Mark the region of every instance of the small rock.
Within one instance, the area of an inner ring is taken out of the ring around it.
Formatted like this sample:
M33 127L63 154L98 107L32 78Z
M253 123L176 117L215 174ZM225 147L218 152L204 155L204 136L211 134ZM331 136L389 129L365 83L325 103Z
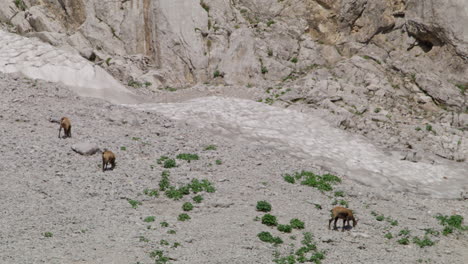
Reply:
M99 147L95 144L87 142L83 142L81 143L80 143L72 145L72 150L82 155L92 155L99 151L100 151Z
M185 239L185 242L188 243L192 243L193 241L193 239L191 238Z

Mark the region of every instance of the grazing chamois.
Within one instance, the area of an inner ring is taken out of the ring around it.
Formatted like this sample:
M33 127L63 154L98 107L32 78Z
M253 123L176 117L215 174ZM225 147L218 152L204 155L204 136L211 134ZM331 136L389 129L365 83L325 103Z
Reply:
M352 210L342 207L337 206L331 210L331 217L332 217L329 221L329 228L330 230L330 225L333 220L334 220L334 230L337 229L337 223L338 219L343 219L343 222L342 231L344 231L347 221L347 225L349 225L351 219L353 222L353 227L355 227L358 221L354 218Z
M104 150L104 152L102 152L102 159L103 165L102 164L103 173L107 168L107 166L110 162L111 167L110 170L113 170L115 167L115 160L116 158L114 153L108 150Z
M61 134L61 130L63 129L65 134L65 137L63 138L70 137L71 137L71 124L70 120L66 117L62 117L60 122L59 135L58 137L60 138Z

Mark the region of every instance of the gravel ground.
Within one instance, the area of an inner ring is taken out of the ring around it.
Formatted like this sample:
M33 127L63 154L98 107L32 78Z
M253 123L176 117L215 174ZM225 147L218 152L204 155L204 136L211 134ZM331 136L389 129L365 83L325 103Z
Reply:
M414 236L422 237L428 227L440 232L443 228L434 217L438 213L446 215L459 214L467 218L468 206L466 201L433 199L408 193L390 193L357 184L341 174L342 183L333 186L334 191L321 192L311 187L285 182L281 175L307 169L318 174L328 173L313 165L313 160L301 159L286 152L247 142L234 142L195 128L183 122L172 121L156 113L134 110L95 99L78 97L66 88L56 84L31 80L12 75L0 74L0 179L1 216L0 221L0 263L154 263L159 257L151 258L151 252L161 250L171 263L272 263L276 255L285 256L300 247L304 232L311 232L318 251L325 251L325 263L468 263L468 232L456 232L450 235L428 235L435 245L421 248L411 241L408 246L397 243L399 231L406 228L410 230L410 242ZM175 159L179 166L169 169L171 185L180 186L194 179L208 179L217 190L213 193L201 192L204 200L187 213L192 219L183 222L176 219L183 212L181 204L192 200L195 194L186 195L181 200L173 200L160 193L159 197L151 197L142 193L146 188L157 189L164 169L157 161L161 156L175 157L179 153L197 153L200 159L190 162ZM357 227L345 232L328 230L329 211L335 199L347 201L359 220ZM272 204L272 213L282 225L297 217L305 222L305 229L283 233L254 219L265 214L255 210L255 204L263 199ZM71 145L83 142L90 142L113 151L117 157L117 167L112 171L101 172L101 155L82 156L72 151ZM58 139L58 124L49 120L68 116L72 123L72 138ZM265 230L280 238L285 242L277 246L260 241L256 234ZM399 222L393 227L387 219L378 222L373 212ZM344 197L334 198L335 189L343 191ZM142 203L133 209L128 200L136 200ZM144 222L147 216L154 216L155 222ZM204 150L209 145L217 145L216 150ZM383 236L390 231L395 238L388 239ZM160 226L165 220L169 227Z

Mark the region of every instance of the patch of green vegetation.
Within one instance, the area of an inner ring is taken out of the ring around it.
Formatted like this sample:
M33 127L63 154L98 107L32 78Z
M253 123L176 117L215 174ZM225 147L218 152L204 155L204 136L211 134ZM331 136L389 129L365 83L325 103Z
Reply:
M180 246L181 246L181 244L177 242L176 242L170 247L172 248L176 248Z
M413 243L414 243L421 247L421 248L425 247L432 246L436 243L432 241L426 236L425 235L424 239L419 239L421 238L415 237L413 239Z
M154 222L155 221L155 217L153 216L149 216L145 218L144 221L145 222Z
M189 202L185 202L182 207L183 211L191 211L193 209L193 205Z
M468 226L462 226L464 218L460 215L455 214L450 216L438 214L435 218L438 220L440 224L444 226L444 228L442 232L443 235L447 235L453 233L454 231L455 230L464 231L468 230Z
M219 70L216 70L213 74L213 76L214 78L221 77L222 74L221 74Z
M428 235L439 236L440 232L435 230L431 228L429 228L424 230L426 231L425 234L426 235Z
M387 233L383 236L388 239L392 239L393 237L392 233L388 232L390 233Z
M212 150L216 150L217 148L217 146L215 145L209 145L204 148L205 151Z
M296 218L292 219L291 218L290 223L291 227L295 229L304 229L305 227L305 223L300 220Z
M178 220L181 221L186 221L191 219L191 218L188 214L184 213L180 214L179 213Z
M223 162L219 159L218 158L215 162L216 165L221 165L222 163Z
M376 215L376 220L379 221L383 221L385 219L384 215L378 215L377 217Z
M161 179L159 183L159 189L160 191L164 191L168 189L170 187L170 183L169 178L170 172L166 170L164 170L161 175L162 178Z
M257 236L261 241L274 244L276 245L284 243L280 237L274 237L268 232L260 232Z
M126 147L125 146L121 146L120 149L120 150L125 151L126 151Z
M271 208L271 204L266 201L258 201L256 207L257 211L266 212L270 212L272 207Z
M147 238L143 236L140 236L139 239L140 242L148 242L151 241Z
M283 225L279 224L277 228L280 232L291 233L292 229L291 225Z
M399 242L397 243L404 245L408 245L410 242L408 238L407 237L403 237L405 238L402 238L396 241Z
M287 182L293 184L295 183L295 178L292 176L288 174L284 174L286 175L283 175L283 179Z
M46 232L42 235L44 235L44 237L48 238L53 237L53 233L51 232Z
M432 131L432 125L428 124L427 123L425 129L426 127L426 131L430 131L428 132Z
M262 224L264 224L268 226L277 226L278 223L277 222L276 216L274 216L270 214L265 214L262 218Z
M138 206L142 204L140 201L130 199L128 200L129 204L133 207L132 208L136 209Z
M138 141L142 138L136 137L132 137L132 140L137 141Z
M292 63L297 63L298 62L298 58L297 57L293 57L291 60Z
M344 197L345 195L343 191L336 191L335 193L334 191L334 196L337 197Z
M203 197L200 195L196 195L198 196L195 196L192 198L195 203L201 203L203 201Z
M170 260L169 257L165 256L162 250L157 250L150 252L150 258L156 259L155 260L155 264L162 264L166 263Z
M266 66L261 66L261 73L264 74L268 73L268 70Z
M266 25L269 27L273 24L275 24L275 21L271 20L267 21Z
M144 85L142 83L134 80L129 80L128 82L128 86L136 88L140 88Z
M173 159L168 159L164 161L164 163L163 167L166 168L173 168L177 166L176 163L177 162Z
M374 111L374 113L379 113L381 110L381 108L375 108Z
M419 127L416 127L415 129L416 131L420 131L423 130Z
M400 229L399 236L408 236L410 234L410 230L406 228L401 230Z
M293 177L289 174L286 174L283 176L286 181L291 183L294 177L295 180L302 180L300 184L313 187L321 191L329 191L333 190L332 184L340 183L341 179L336 176L331 174L317 175L312 172L306 171L302 171L300 172L296 172Z
M468 89L468 83L466 84L455 84L456 87L460 89L461 94L464 95L465 93Z
M200 157L196 154L184 153L182 153L176 156L177 159L185 160L189 162L193 160L198 160L199 158Z
M169 223L165 221L161 222L160 223L161 227L168 227L169 225Z
M345 200L339 200L338 203L343 206L347 208L349 207L349 203Z
M160 240L160 245L166 246L170 245L169 242L163 239L164 240Z
M109 58L111 57L107 58L105 62L107 66L111 66L110 65L111 58Z
M14 3L17 8L22 11L25 11L27 8L26 4L22 1L24 0L14 0Z
M145 188L147 189L144 189L143 193L148 196L153 197L158 197L159 195L158 191L155 189L151 189Z
M171 229L172 230L168 230L167 233L170 234L176 234L176 231Z
M322 208L323 207L319 204L314 204L315 208L321 210Z

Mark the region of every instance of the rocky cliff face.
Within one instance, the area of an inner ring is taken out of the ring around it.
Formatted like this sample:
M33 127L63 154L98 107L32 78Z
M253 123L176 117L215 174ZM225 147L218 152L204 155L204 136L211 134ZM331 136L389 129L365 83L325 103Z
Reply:
M260 100L284 106L322 109L325 117L341 128L363 134L387 147L408 152L403 158L415 161L426 158L424 153L431 153L450 160L464 161L468 156L467 128L468 122L466 89L468 85L468 32L464 25L468 24L468 2L461 0L436 1L400 0L284 0L280 1L258 0L205 0L199 1L171 0L133 0L111 1L83 0L0 0L0 20L10 30L26 36L37 37L56 46L71 48L89 60L100 65L125 84L136 86L142 85L154 90L165 87L188 87L197 84L258 86L266 91Z

